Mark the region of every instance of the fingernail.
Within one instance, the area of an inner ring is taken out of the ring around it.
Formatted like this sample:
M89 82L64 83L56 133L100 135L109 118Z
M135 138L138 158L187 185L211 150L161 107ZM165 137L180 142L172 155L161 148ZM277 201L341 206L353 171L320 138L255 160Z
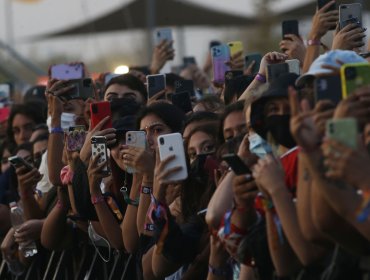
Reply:
M252 178L251 174L246 174L245 177L246 180L250 180Z

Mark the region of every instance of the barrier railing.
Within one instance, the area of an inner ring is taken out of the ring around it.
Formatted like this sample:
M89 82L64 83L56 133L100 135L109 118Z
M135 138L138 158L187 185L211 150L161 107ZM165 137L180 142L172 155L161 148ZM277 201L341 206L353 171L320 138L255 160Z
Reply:
M107 263L101 259L98 253L92 245L87 244L83 246L66 250L60 252L54 251L50 252L43 250L35 257L30 265L21 276L14 276L9 270L5 261L1 260L0 271L0 280L32 280L36 279L51 280L57 280L61 279L72 280L111 280L122 279L120 280L136 279L134 269L130 269L130 265L133 265L134 257L121 251L115 250L111 253L110 259Z

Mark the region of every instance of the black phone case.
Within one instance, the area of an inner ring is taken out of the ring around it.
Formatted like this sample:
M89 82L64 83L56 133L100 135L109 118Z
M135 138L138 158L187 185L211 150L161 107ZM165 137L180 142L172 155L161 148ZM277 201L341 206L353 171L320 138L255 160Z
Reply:
M286 34L293 34L297 36L299 36L299 25L297 20L287 20L282 22L282 38L284 39Z
M235 154L227 154L221 157L223 158L221 159L225 160L237 176L238 175L249 174L253 173L251 171L245 163Z
M174 93L172 96L172 103L179 108L185 113L191 112L192 110L192 105L189 92L181 92L177 93Z

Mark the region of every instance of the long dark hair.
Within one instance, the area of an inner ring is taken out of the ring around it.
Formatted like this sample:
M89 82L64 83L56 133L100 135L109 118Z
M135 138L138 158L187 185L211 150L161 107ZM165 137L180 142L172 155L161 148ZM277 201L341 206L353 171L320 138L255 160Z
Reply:
M181 210L184 221L188 221L188 220L196 215L198 211L206 208L216 188L216 185L213 179L213 174L209 174L207 170L203 166L200 168L195 168L194 164L190 165L188 179L184 183L181 188L181 194L180 198L181 202ZM197 132L203 132L208 135L212 137L215 141L215 151L216 151L220 143L218 128L217 124L213 125L205 125L197 127L190 132L188 139L185 144L185 148L187 149L190 140L192 136Z

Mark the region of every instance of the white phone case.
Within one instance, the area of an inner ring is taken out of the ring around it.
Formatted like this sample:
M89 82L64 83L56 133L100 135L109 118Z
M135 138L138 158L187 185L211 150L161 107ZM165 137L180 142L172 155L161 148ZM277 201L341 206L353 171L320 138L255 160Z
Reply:
M126 145L136 147L145 149L146 147L146 135L145 131L128 131L126 134ZM132 174L136 172L135 168L131 167L128 166L126 169L127 172Z
M91 139L92 157L94 157L100 154L100 157L98 163L99 165L104 162L106 162L106 164L103 170L106 173L110 173L110 171L108 163L108 154L106 142L106 138L103 136L93 136Z
M168 177L168 180L175 181L180 181L186 179L188 175L187 170L186 160L184 148L183 141L182 137L180 133L174 133L170 134L162 135L157 138L159 150L160 160L163 160L171 155L175 155L175 159L169 163L166 167L168 169L179 166L183 167L182 169Z
M172 34L172 29L170 28L162 28L155 30L154 37L155 45L159 45L163 40L170 41L174 40L173 39Z

